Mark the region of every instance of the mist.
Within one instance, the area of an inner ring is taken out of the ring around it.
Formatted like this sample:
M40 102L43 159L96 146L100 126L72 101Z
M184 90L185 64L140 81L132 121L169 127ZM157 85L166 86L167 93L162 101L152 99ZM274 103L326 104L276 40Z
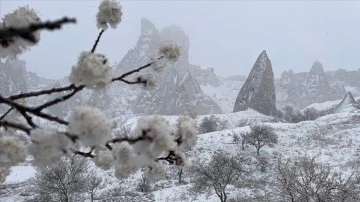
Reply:
M360 2L306 1L298 1L294 2L286 1L275 2L269 1L258 1L252 2L238 1L122 1L124 16L118 29L107 31L97 51L105 54L110 58L111 64L117 64L129 50L135 46L140 32L140 19L147 18L153 22L158 29L174 24L182 28L190 39L189 62L203 68L212 67L217 75L221 76L238 75L248 75L257 57L265 49L272 63L275 77L279 78L282 72L289 69L299 72L309 71L313 62L317 60L323 64L325 71L341 68L352 70L360 68L358 57L360 46ZM20 1L0 0L0 17L22 5L28 5L38 12L42 20L54 20L64 16L75 17L79 22L74 25L66 25L61 31L51 32L42 32L41 40L38 45L18 58L26 61L28 70L47 78L59 79L68 75L78 56L81 51L90 49L98 33L95 23L95 15L99 1Z

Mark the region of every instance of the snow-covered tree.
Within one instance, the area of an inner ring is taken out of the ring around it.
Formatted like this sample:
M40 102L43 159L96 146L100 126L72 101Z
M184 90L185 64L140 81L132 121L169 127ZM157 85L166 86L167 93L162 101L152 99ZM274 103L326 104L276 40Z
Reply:
M213 189L219 198L221 202L227 202L227 196L226 187L230 184L237 180L244 171L243 166L244 159L239 156L233 156L222 151L216 151L213 155L209 163L205 164L205 162L197 163L191 167L191 170L193 178L192 180L194 183L192 190L196 192L199 192Z
M58 164L54 166L43 168L37 170L35 182L34 184L36 193L40 198L43 194L48 197L53 201L58 201L65 202L72 201L73 195L80 193L85 192L90 179L88 178L93 176L90 176L88 171L89 167L89 163L87 159L77 156L73 156L68 158L62 158Z
M278 180L282 194L283 199L286 201L341 201L347 202L360 200L360 193L358 185L354 178L355 178L354 173L347 178L344 178L332 172L329 166L326 166L316 162L314 158L303 157L303 158L298 159L294 162L284 162L279 159L278 164Z
M243 141L244 139L248 144L252 145L256 148L257 152L257 155L260 155L260 149L265 146L271 146L277 143L278 136L277 138L277 136L274 132L273 128L270 127L263 124L258 124L250 126L251 131L243 137Z
M155 85L155 78L153 74L148 72L143 75L142 70L148 68L157 71L166 68L166 64L176 62L180 55L180 48L177 43L167 42L160 46L158 52L150 62L121 75L113 75L107 56L95 51L104 33L109 26L115 29L121 21L123 13L122 8L119 3L114 0L103 0L100 4L98 13L96 14L97 26L100 30L97 38L90 51L81 52L77 63L72 68L69 78L70 85L38 91L15 94L10 96L0 95L0 106L6 108L5 112L0 117L0 162L1 174L0 182L4 181L10 167L24 161L26 156L30 154L34 157L34 165L43 168L60 163L62 158L74 155L92 159L97 166L104 169L115 168L115 177L124 178L141 168L145 168L145 176L149 179L155 180L162 176L163 168L159 162L164 161L180 167L186 164L185 152L196 143L197 130L195 121L188 117L183 117L178 120L177 126L174 130L164 118L157 116L142 117L138 121L133 137L115 137L114 132L116 125L112 119L99 109L90 105L75 106L67 121L45 109L74 98L76 94L85 89L97 91L105 89L114 82L122 82L129 85L139 85L151 90ZM21 7L12 13L5 15L0 23L0 57L10 59L28 50L39 42L41 31L59 29L66 23L75 23L76 19L65 17L56 21L41 22L34 10L27 7ZM34 97L53 94L55 93L62 95L31 106L19 101ZM27 134L32 144L24 145L17 137L19 133ZM40 119L51 122L53 127L49 128L41 126L35 121ZM17 113L21 120L14 120L9 116L13 113ZM138 74L133 81L130 76ZM9 132L10 128L14 132Z

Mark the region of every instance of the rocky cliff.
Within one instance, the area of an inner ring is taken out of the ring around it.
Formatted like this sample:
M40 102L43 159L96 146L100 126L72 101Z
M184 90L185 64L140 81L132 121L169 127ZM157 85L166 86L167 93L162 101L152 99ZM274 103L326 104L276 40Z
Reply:
M251 108L257 111L266 115L275 115L277 110L276 109L276 98L274 82L274 77L271 62L268 57L265 51L263 51L258 58L255 63L250 73L240 91L236 99L236 100L233 112L242 111Z
M313 103L319 103L332 100L341 99L346 92L344 86L339 83L330 83L324 71L323 67L321 63L315 60L309 72L295 73L291 70L283 72L280 79L276 81L277 106L280 107L287 105L293 105L302 108L307 106Z
M149 92L145 91L140 91L136 99L132 104L133 111L137 114L162 114L166 115L187 114L204 114L221 113L220 107L209 97L202 92L199 83L209 83L212 85L217 85L218 80L212 69L203 70L197 66L190 64L188 60L188 53L190 46L190 42L188 37L181 28L174 26L165 27L162 31L158 31L152 23L146 19L141 20L141 33L136 46L127 53L118 66L115 71L120 73L128 71L133 68L141 66L150 61L152 57L156 55L158 48L162 42L171 40L179 43L182 48L181 56L177 62L165 68L161 73L156 75L157 79L157 88Z

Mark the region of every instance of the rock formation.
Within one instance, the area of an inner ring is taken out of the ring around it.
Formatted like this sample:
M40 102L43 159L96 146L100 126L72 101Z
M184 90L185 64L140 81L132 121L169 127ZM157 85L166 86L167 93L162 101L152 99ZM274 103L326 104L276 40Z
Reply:
M165 27L160 33L148 19L141 20L141 33L136 46L127 53L118 66L115 71L121 73L131 70L132 68L141 66L149 62L156 54L161 43L170 40L178 42L182 48L181 56L177 62L166 67L161 73L156 75L157 79L157 88L149 92L145 91L139 92L136 100L132 102L132 108L135 114L162 114L166 115L189 114L193 115L200 114L222 113L220 107L209 97L202 92L199 83L211 83L215 86L217 78L211 70L202 70L197 66L189 64L188 57L190 42L188 37L181 28L174 26ZM215 77L212 79L207 79L210 77Z
M253 67L247 79L241 89L236 99L236 100L233 112L242 111L251 108L257 111L266 115L275 115L277 111L276 108L276 99L274 81L274 77L271 62L268 57L265 51L263 51L258 58Z
M334 111L336 113L345 112L349 112L355 110L359 107L352 94L349 90L343 99L336 107Z
M344 85L338 82L334 82L330 84L321 63L317 61L315 61L312 66L310 72L295 73L291 70L283 72L280 79L276 81L276 88L277 106L279 107L287 105L293 105L300 108L303 108L313 103L319 103L327 101L339 99L343 96L345 92Z
M12 59L14 60L7 59L4 63L0 61L0 94L4 96L9 96L9 95L21 92L27 92L28 90L27 85L25 81L26 71L25 66L25 62L17 59Z

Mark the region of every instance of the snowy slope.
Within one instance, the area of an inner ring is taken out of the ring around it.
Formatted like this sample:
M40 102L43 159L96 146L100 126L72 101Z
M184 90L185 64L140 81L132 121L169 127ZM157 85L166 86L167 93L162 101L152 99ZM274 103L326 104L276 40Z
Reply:
M222 79L222 81L220 85L216 87L209 85L202 85L200 86L204 94L208 95L210 97L219 105L223 112L224 113L228 113L233 111L236 98L244 82L245 81L238 81Z
M241 151L241 145L233 143L233 134L249 130L249 123L262 122L274 128L278 138L278 144L272 148L264 147L260 153L262 158L266 158L268 162L266 172L262 172L252 164L246 165L253 171L249 174L242 177L237 185L232 185L227 188L230 198L240 193L244 197L260 197L266 194L268 200L277 201L278 193L276 182L276 167L278 159L292 159L303 156L316 157L317 161L330 166L332 170L340 173L344 176L348 176L352 172L359 172L360 165L358 164L360 143L360 110L323 116L314 121L307 121L294 124L290 123L273 123L274 119L251 110L241 112L224 114L214 114L218 119L229 121L227 126L224 130L199 135L197 144L188 154L190 164L199 160L209 160L213 152L219 149L238 155L246 156L253 162L259 161L254 148L247 146L245 151ZM142 193L138 191L138 183L141 178L141 172L132 175L129 179L120 181L115 178L113 170L97 172L105 178L106 186L97 192L97 196L106 197L106 201L186 201L219 201L214 192L194 194L188 190L192 184L187 170L185 168L183 176L186 183L179 185L176 178L176 169L168 167L167 178L152 185L152 192ZM25 164L14 168L6 183L6 188L0 190L1 201L24 201L29 199L29 183L28 178L34 176L34 168ZM138 118L132 118L125 122L126 126L133 128ZM165 116L170 124L176 124L177 116ZM236 127L244 119L248 120L245 127ZM117 189L120 196L113 196L110 191ZM197 120L199 124L205 116L198 116Z

